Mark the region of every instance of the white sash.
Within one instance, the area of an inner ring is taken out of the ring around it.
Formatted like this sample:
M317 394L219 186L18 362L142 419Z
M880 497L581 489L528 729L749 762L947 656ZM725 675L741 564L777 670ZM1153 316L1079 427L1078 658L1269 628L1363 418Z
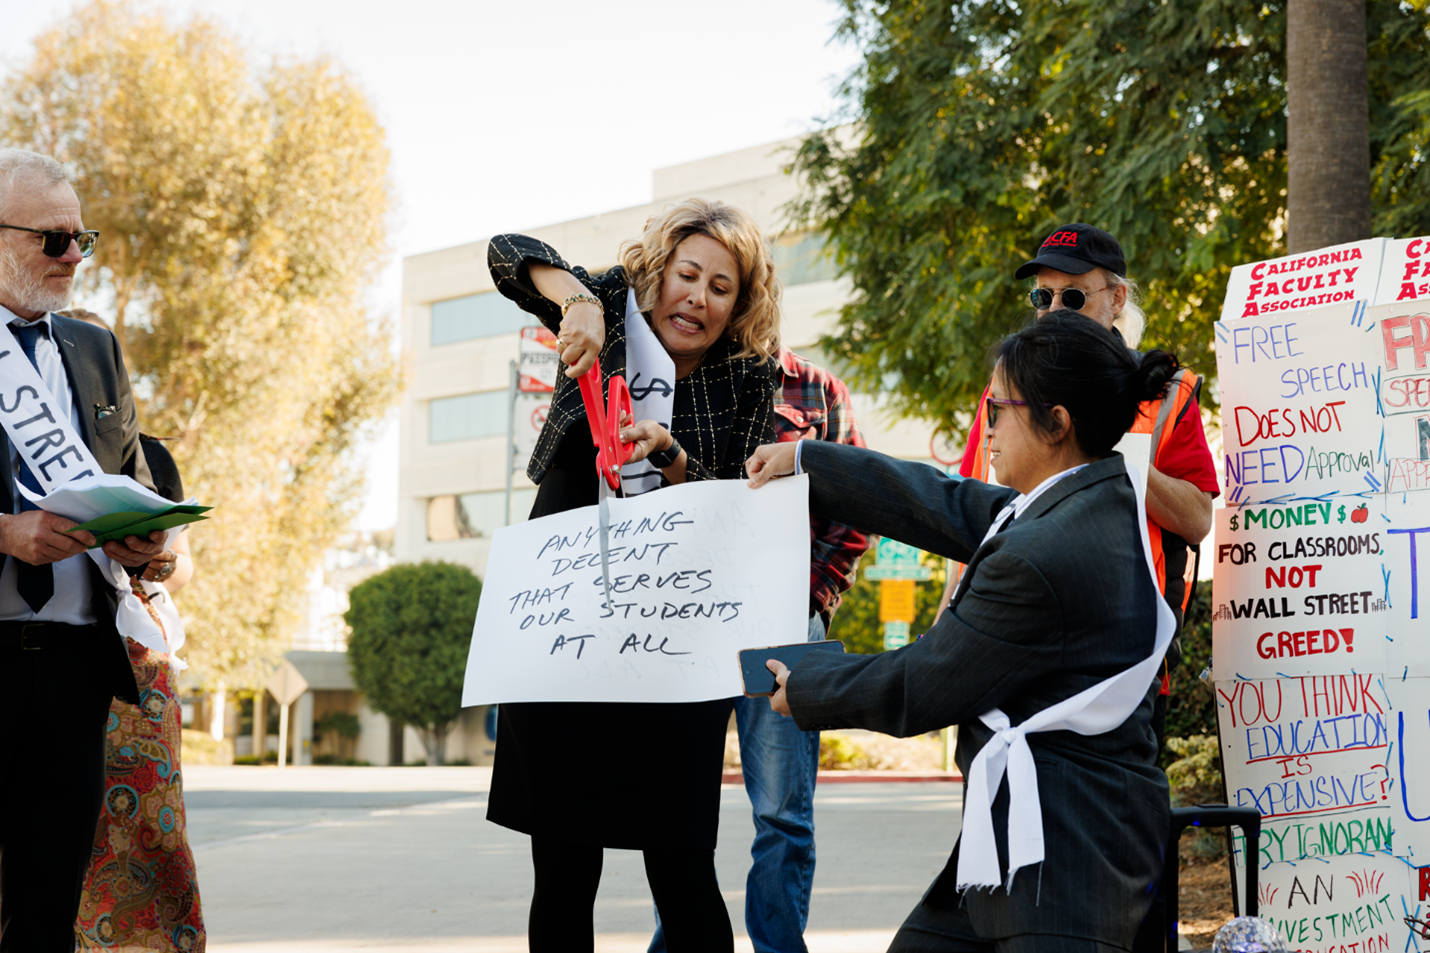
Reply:
M627 381L631 392L634 421L652 419L669 430L671 426L675 380L675 370L673 361L640 311L633 290L628 288L625 318ZM659 488L662 473L648 461L643 460L622 466L623 491L628 497Z
M997 887L1001 881L991 808L1005 772L1009 783L1008 851L1009 863L1005 889L1011 889L1014 875L1022 867L1042 862L1046 858L1035 762L1025 735L1036 731L1070 730L1089 737L1116 729L1135 711L1155 678L1175 629L1175 618L1158 588L1145 517L1145 481L1141 476L1141 462L1124 458L1137 499L1137 521L1146 564L1154 588L1157 619L1153 653L1132 667L1034 715L1014 728L1005 712L995 707L979 717L995 733L975 758L969 772L956 884L959 891L971 887ZM1001 511L984 541L996 534L1009 517L1022 511L1048 487L1074 470L1050 478L1025 498L1020 496Z
M60 406L17 343L0 339L0 423L16 451L21 455L46 494L74 479L104 472L70 422L70 407ZM120 600L115 620L119 633L159 652L170 652L163 633L132 591L125 568L96 548L87 553L115 589ZM14 480L17 492L21 490L17 472Z
M164 637L172 671L177 674L187 668L188 664L180 659L177 654L186 641L184 625L171 595L161 582L140 580L142 587L149 598L150 606L162 622Z

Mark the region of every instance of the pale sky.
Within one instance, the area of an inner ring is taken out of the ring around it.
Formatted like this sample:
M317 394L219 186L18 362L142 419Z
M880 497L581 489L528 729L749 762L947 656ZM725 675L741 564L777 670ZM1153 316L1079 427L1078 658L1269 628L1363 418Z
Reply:
M162 0L148 3L185 18L195 12L220 19L236 31L259 62L273 55L309 57L323 52L343 64L366 90L387 133L398 207L390 232L393 258L373 299L395 317L400 303L400 259L404 256L651 201L652 170L808 132L834 109L833 88L858 59L852 47L830 41L841 8L830 0L722 0L718 3L677 0L548 0L542 3L339 0ZM0 73L26 60L32 39L78 3L71 1L0 0ZM358 526L369 529L391 526L396 520L397 447L395 422L370 454L368 495Z

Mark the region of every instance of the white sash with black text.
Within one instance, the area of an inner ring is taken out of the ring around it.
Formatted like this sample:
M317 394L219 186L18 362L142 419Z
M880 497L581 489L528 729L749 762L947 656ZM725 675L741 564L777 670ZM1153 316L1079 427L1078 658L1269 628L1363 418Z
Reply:
M60 406L18 345L0 341L0 424L46 494L74 479L104 472L69 420L69 407ZM120 597L115 623L120 633L158 652L170 652L163 633L132 590L125 568L96 548L87 552ZM18 479L14 480L16 492L22 492Z

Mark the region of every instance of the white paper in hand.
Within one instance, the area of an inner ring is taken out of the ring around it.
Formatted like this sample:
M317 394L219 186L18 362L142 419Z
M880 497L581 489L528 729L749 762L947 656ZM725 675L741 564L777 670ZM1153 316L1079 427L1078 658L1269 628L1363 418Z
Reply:
M137 512L156 514L174 507L173 503L127 476L103 473L73 480L58 487L46 495L36 494L16 481L16 487L33 503L41 509L80 523L111 513L120 512Z

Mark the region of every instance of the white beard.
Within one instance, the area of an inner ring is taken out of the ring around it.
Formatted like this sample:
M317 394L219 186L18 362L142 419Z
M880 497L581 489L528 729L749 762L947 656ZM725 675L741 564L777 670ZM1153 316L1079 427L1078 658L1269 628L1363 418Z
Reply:
M61 291L45 288L43 277L36 275L25 267L11 248L0 245L0 287L5 288L11 297L20 308L31 311L50 312L61 310L69 306L72 296L72 287Z

